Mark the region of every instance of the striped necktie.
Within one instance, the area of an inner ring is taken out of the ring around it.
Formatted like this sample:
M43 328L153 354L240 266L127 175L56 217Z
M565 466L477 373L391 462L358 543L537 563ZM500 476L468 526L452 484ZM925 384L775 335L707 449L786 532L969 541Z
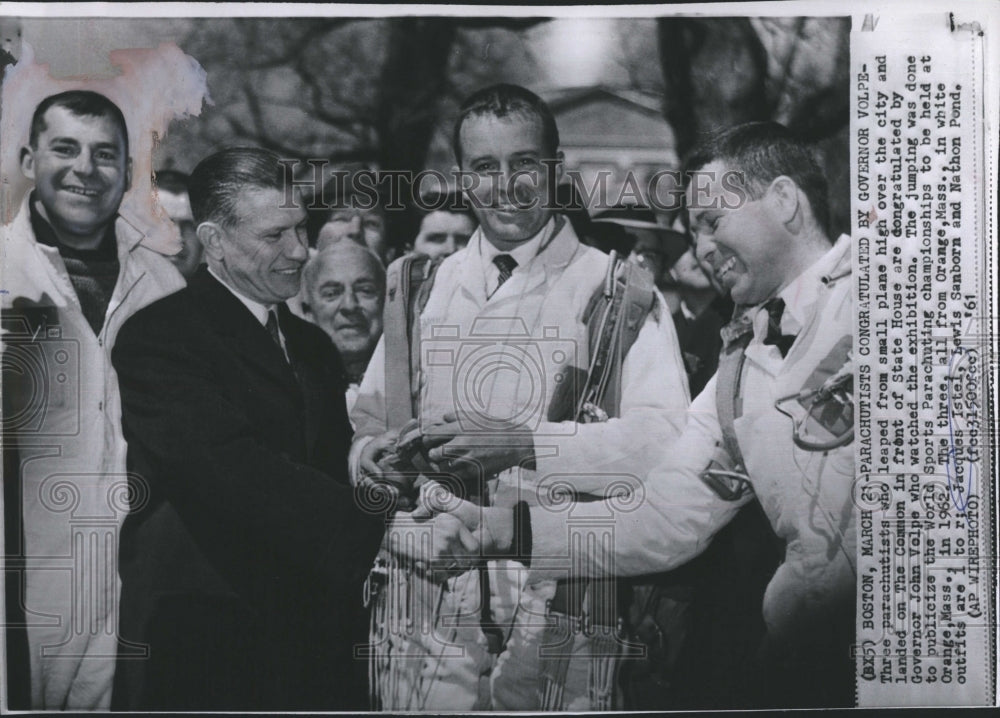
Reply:
M493 262L497 267L499 271L499 278L497 288L498 289L511 277L513 271L518 265L517 261L509 254L500 254L493 258Z

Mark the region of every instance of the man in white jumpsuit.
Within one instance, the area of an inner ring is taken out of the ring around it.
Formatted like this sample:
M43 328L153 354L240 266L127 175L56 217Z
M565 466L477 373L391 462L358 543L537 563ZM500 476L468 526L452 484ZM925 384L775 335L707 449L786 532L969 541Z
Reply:
M35 184L16 216L2 231L4 373L4 465L8 614L22 610L30 656L30 707L35 710L108 710L116 655L119 587L117 553L118 531L129 505L118 380L109 357L121 325L137 310L183 287L184 279L166 258L145 245L143 234L117 212L132 177L127 131L121 110L101 94L74 90L45 98L35 110L28 145L21 149L21 169ZM16 618L6 633L11 698L24 658L15 647L19 626Z
M568 220L553 211L551 199L561 170L557 128L549 110L539 98L521 87L498 85L478 92L465 101L456 124L455 149L458 166L470 175L469 195L480 225L466 247L442 261L420 319L419 419L423 430L438 437L429 458L451 475L461 478L486 504L509 507L559 501L559 485L568 476L574 492L598 496L642 481L680 432L689 400L674 329L659 294L622 366L619 418L581 425L550 412L557 387L588 367L588 344L584 310L606 275L609 257L579 242ZM539 684L538 645L547 602L556 583L529 581L521 563L496 560L486 570L467 571L448 580L440 595L424 597L429 624L406 648L395 646L395 655L411 653L411 670L390 697L383 692L383 708L405 710L538 709ZM387 421L385 340L380 342L366 372L352 416L357 430L352 465L368 476L381 473L376 461L394 441ZM567 678L566 695L588 708L586 665ZM493 623L492 638L484 633L483 623Z
M616 512L613 553L606 557L592 552L562 565L580 573L610 570L622 576L672 569L701 552L743 504L756 494L777 535L787 543L784 560L769 583L762 607L768 633L760 652L752 699L764 705L853 705L853 643L856 570L856 509L853 501L852 312L850 242L845 235L832 244L827 235L826 182L808 150L776 123L754 123L733 128L706 144L691 160L687 203L699 255L746 313L723 330L725 343L719 371L693 403L676 452L648 478L646 499L636 510ZM520 556L532 566L532 580L548 574L552 557L570 556L570 533L564 517L540 506L530 509L530 529L515 532L512 512L497 508L462 507L435 517L432 552L450 564L481 552ZM573 515L578 519L606 516L609 508L601 503L584 505Z

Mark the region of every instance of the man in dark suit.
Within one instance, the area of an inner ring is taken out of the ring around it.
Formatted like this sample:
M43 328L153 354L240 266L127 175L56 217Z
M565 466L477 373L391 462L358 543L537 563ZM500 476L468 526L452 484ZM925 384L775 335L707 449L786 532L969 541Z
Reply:
M347 454L352 434L345 407L343 367L333 344L321 330L291 315L283 301L299 292L300 272L307 258L304 210L286 201L289 174L271 152L236 147L202 160L191 177L192 208L207 262L190 280L188 287L145 308L123 327L112 357L122 386L124 434L128 442L131 510L122 530L120 568L123 587L120 626L122 638L136 646L119 654L113 707L118 709L203 710L356 709L364 706L364 663L352 654L365 635L360 590L384 532L384 519L374 508L359 507L348 481Z

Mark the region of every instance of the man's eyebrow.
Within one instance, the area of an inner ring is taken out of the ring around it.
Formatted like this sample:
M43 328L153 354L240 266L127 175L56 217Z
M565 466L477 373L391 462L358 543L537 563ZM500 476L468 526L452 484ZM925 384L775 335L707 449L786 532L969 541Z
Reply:
M474 156L468 161L472 164L485 160L492 160L495 158L490 154L484 154L486 155Z
M284 232L290 229L298 229L302 226L299 222L292 225L286 223L276 222L270 225L265 224L261 230L262 234L266 235L280 233Z
M55 137L50 140L50 144L65 143L80 144L79 140L73 137Z

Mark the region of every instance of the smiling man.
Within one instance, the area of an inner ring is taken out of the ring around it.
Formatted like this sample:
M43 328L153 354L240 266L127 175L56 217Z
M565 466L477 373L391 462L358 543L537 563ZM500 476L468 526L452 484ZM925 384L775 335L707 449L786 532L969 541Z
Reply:
M677 567L703 551L716 533L756 496L778 537L785 543L784 559L768 583L761 609L767 632L758 651L747 654L741 692L725 708L853 705L857 509L854 502L853 392L851 259L849 236L829 240L826 181L809 147L778 123L748 123L718 134L694 152L688 166L695 173L685 198L699 256L742 309L722 333L724 344L717 373L692 404L678 450L648 478L645 502L627 513L601 502L576 507L573 518L582 523L616 517L613 552L588 551L557 568L582 573L607 571L629 576ZM440 552L452 562L469 553L522 556L539 578L553 570L552 557L572 556L565 517L538 508L530 510L530 529L514 532L514 512L493 508L481 510L464 505L457 515L439 516L432 530ZM701 679L712 685L711 667Z
M599 332L589 321L606 285L617 286L606 255L580 243L569 221L556 209L555 190L561 171L558 128L548 106L532 92L513 85L497 85L477 91L463 103L452 135L456 160L466 182L465 190L479 224L466 247L444 259L416 294L418 336L408 335L410 353L389 351L390 323L366 373L353 414L359 437L351 451L361 480L381 480L380 459L393 453L400 422L396 407L414 405L429 461L451 479L454 490L488 505L525 507L555 501L551 485L557 476L572 476L572 489L582 496L600 496L647 475L679 433L689 397L673 326L651 281L638 290L630 327L619 334L621 350L604 354L605 365L618 367L607 376L608 393L587 405L581 397L590 361L590 338ZM540 619L553 599L567 625L582 615L576 591L557 592L555 581L531 582L519 562L496 561L453 577L442 590L414 573L409 579L409 614L429 616L434 628L408 633L387 625L392 677L373 686L384 710L585 709L610 705L610 686L588 682L593 660L605 660L579 631L560 637L571 642L577 655L570 665L545 663ZM411 371L410 355L420 366L401 387L398 378ZM410 292L390 284L388 301Z
M121 634L131 642L149 647L146 659L121 652L114 696L115 708L138 710L348 710L364 706L364 672L351 651L360 640L361 583L379 544L384 525L380 516L357 509L346 473L351 433L344 401L343 367L334 345L320 329L292 315L283 302L297 293L307 254L304 209L283 207L289 175L277 156L258 148L234 148L212 155L200 163L191 176L192 209L208 265L194 275L185 289L148 307L124 327L112 358L122 384L124 433L129 442L128 462L134 499L123 529Z
M380 260L372 251L353 242L341 242L328 247L311 258L304 271L306 301L304 308L306 315L330 336L343 359L348 383L347 397L348 411L352 408L361 380L382 333L382 314L385 292L385 271Z
M138 309L182 287L184 281L165 258L144 246L142 233L117 213L132 176L127 127L120 109L103 95L78 89L48 97L34 110L28 144L20 150L21 170L35 184L11 224L3 227L3 380L6 555L9 567L23 566L22 573L7 571L8 678L12 708L91 710L109 708L116 645L117 607L116 533L104 533L108 523L116 529L123 515L115 511L115 498L124 487L125 443L121 433L119 388L109 355L124 321ZM90 560L88 555L74 550L75 541L100 541L110 560ZM53 570L53 557L74 557L74 571ZM84 515L105 524L86 531L70 520ZM26 652L17 648L27 614ZM72 511L60 498L73 497Z

